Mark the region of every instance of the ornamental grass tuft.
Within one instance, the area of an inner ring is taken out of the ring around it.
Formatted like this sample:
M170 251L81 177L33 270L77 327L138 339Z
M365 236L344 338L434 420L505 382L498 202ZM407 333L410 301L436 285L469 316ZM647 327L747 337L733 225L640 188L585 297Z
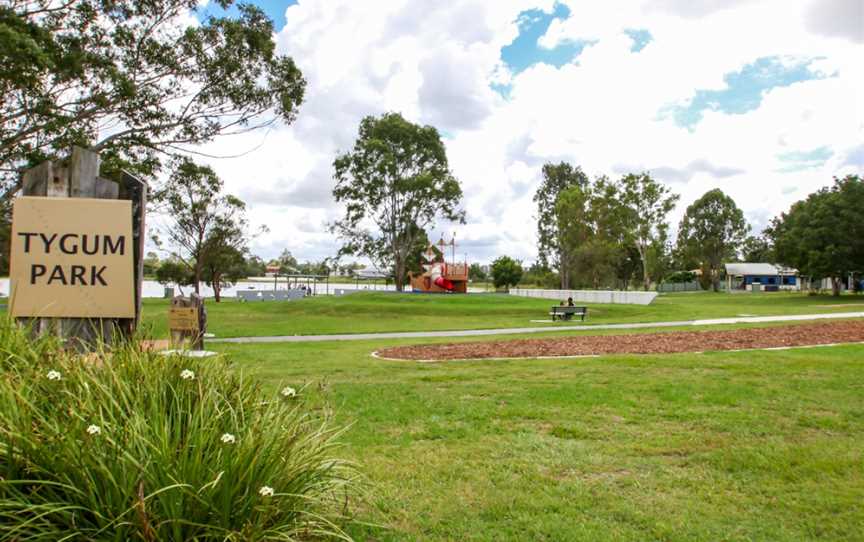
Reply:
M277 391L264 391L258 382L244 377L224 359L164 357L130 346L84 358L64 351L51 339L32 340L6 319L0 326L0 540L30 541L83 540L198 540L296 540L347 537L340 528L348 521L347 508L358 488L355 466L336 458L339 432L324 413L306 407L301 394L289 402Z

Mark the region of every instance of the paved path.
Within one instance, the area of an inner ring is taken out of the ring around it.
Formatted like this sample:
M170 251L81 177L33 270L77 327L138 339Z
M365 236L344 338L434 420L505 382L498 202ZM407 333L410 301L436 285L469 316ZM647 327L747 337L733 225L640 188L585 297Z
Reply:
M472 337L498 335L523 334L564 331L581 331L699 326L747 323L761 323L812 320L864 317L864 312L844 312L800 315L741 317L681 321L622 324L586 324L580 325L468 330L444 331L367 333L349 334L242 337L233 338L209 339L207 343L270 343L293 342L346 341L414 338L459 337Z

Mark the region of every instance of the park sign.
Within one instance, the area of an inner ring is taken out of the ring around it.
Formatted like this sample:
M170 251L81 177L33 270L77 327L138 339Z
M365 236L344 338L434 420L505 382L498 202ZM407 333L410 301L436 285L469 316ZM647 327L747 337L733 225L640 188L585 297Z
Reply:
M169 313L169 329L173 331L195 332L199 332L199 309L194 307L171 306Z
M14 200L10 275L11 281L10 306L13 317L114 318L135 318L135 283L133 265L132 202L127 200L106 199L33 197L22 196Z

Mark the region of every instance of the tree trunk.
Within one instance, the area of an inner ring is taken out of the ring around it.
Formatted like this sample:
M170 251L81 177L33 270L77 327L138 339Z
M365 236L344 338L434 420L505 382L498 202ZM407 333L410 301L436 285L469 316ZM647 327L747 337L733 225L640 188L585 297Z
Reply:
M194 293L200 295L200 284L202 272L201 265L196 261L194 269Z
M213 281L212 285L214 292L214 302L219 303L221 299L221 275L218 273L213 273L212 276Z
M394 264L394 281L397 292L402 292L404 289L404 284L405 264L401 257L396 256Z
M650 287L650 282L649 271L647 265L647 248L643 247L640 243L637 243L637 247L642 265L644 290L648 291Z
M831 278L832 288L832 296L840 296L840 279L837 277L833 277Z

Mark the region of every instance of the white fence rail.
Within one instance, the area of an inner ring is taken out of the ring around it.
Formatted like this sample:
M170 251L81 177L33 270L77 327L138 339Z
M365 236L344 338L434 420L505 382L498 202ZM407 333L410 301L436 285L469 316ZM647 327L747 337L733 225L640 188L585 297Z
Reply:
M562 301L572 298L575 303L622 304L649 305L658 294L650 291L619 291L587 290L563 290L541 289L511 289L509 293L516 296L548 299Z

